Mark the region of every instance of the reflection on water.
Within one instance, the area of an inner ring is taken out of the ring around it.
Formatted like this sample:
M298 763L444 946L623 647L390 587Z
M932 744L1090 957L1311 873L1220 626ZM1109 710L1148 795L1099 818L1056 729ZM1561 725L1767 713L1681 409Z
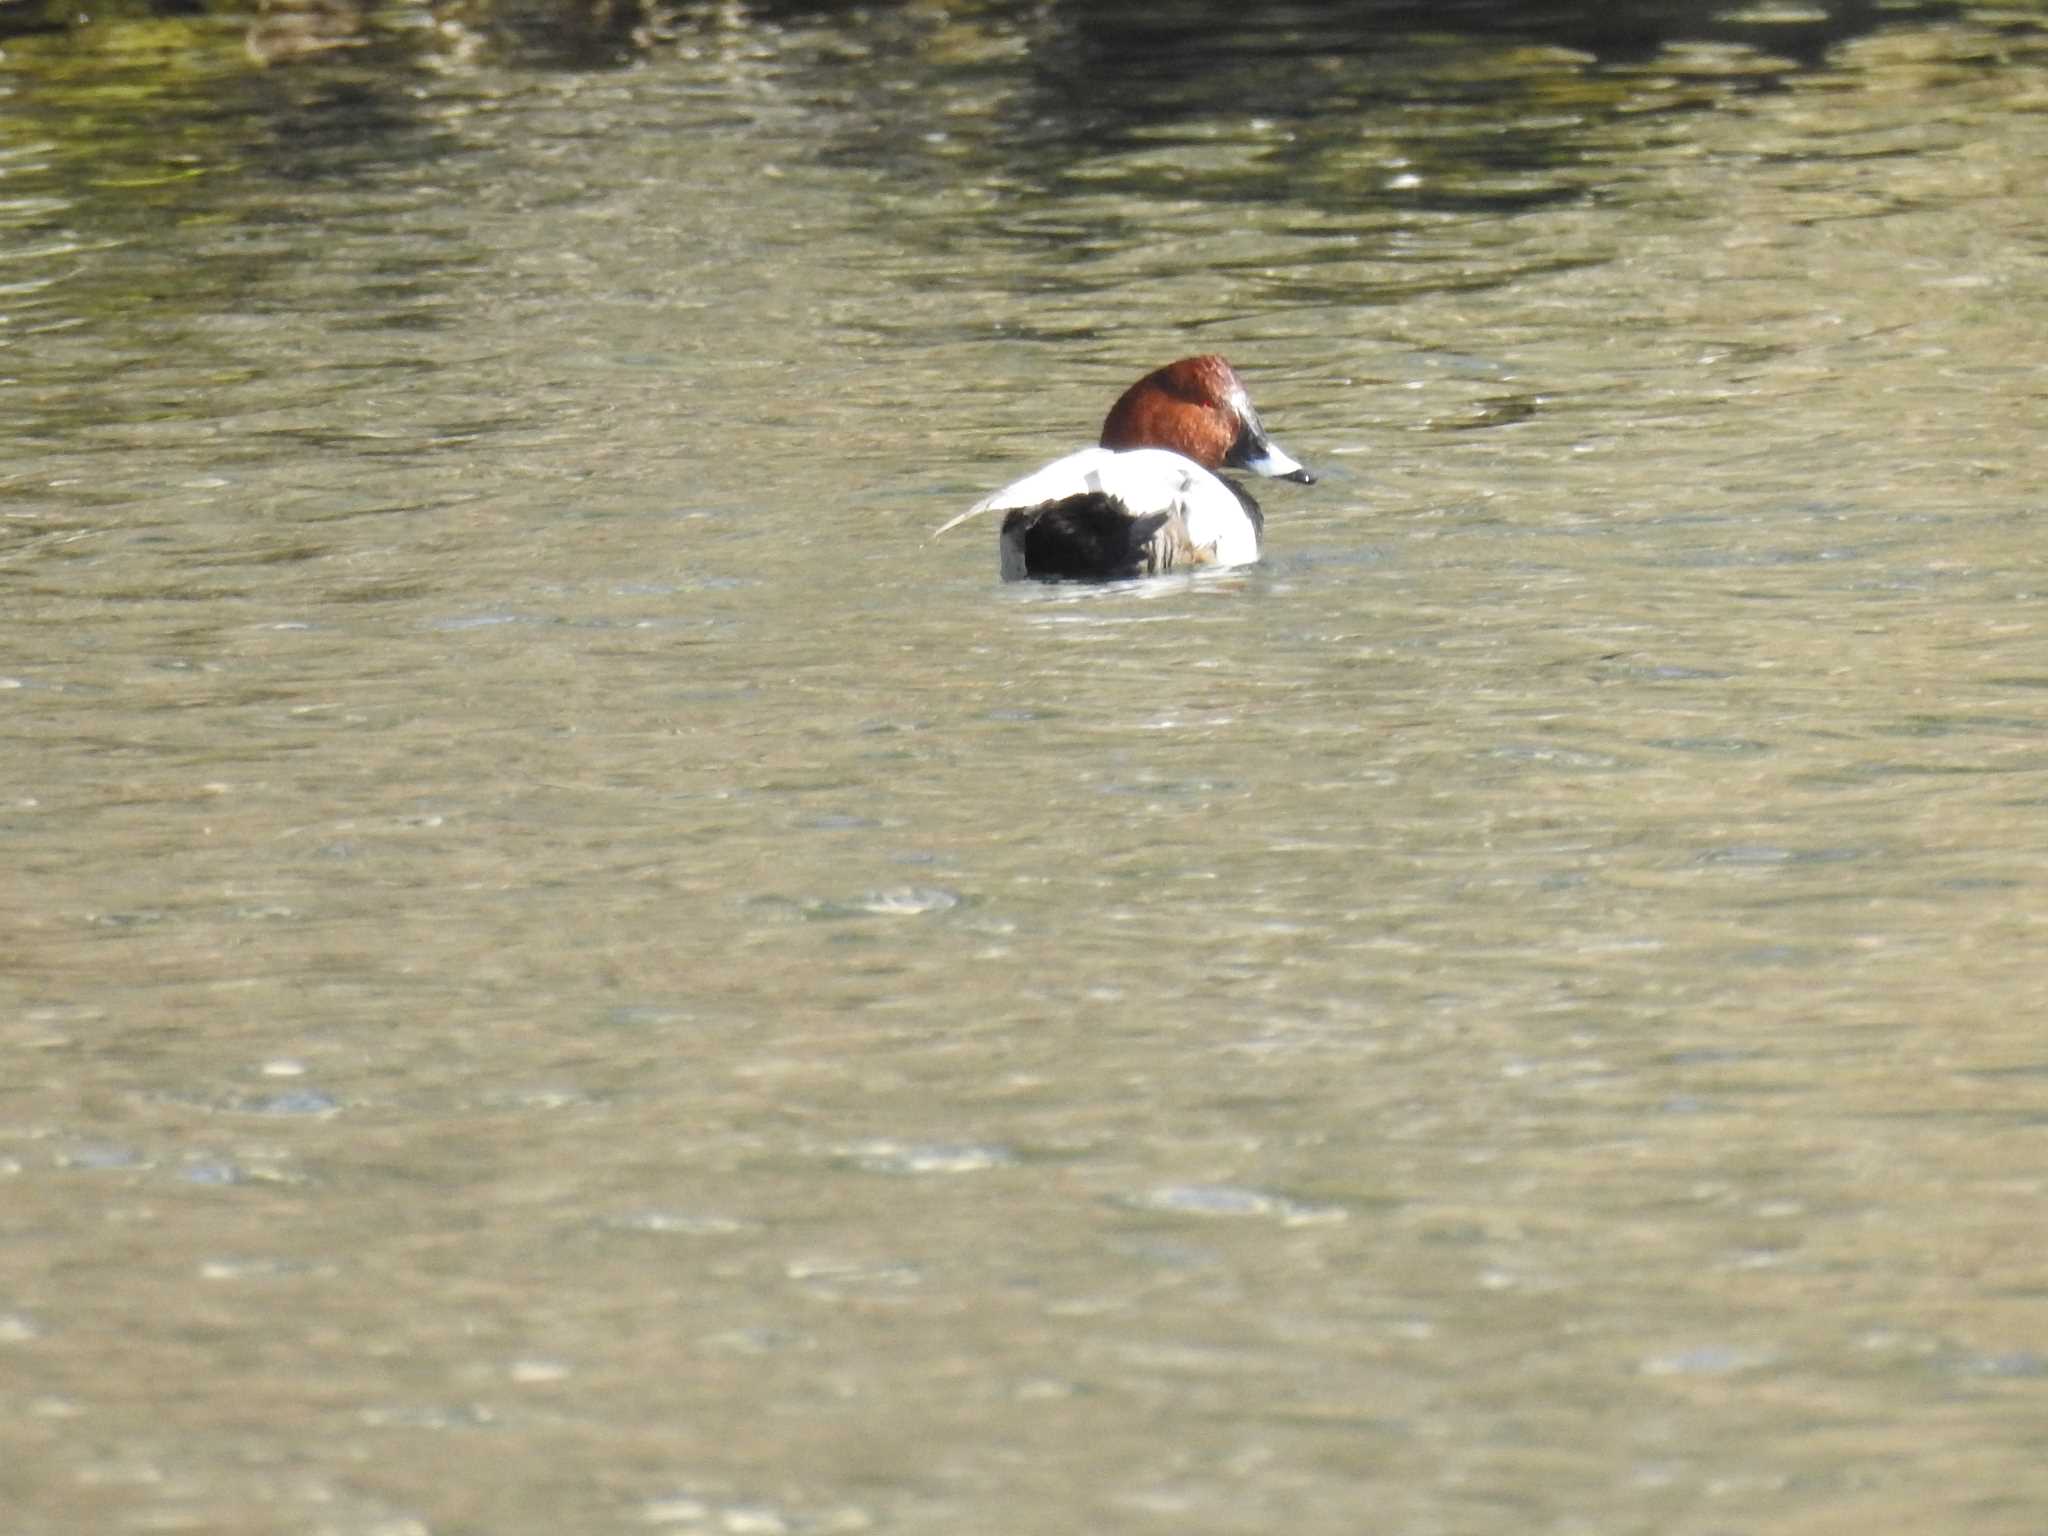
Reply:
M125 59L64 34L13 38L0 112L0 759L6 1009L0 1011L0 1502L20 1530L1048 1530L1526 1530L2035 1530L2048 1406L2040 1292L2044 708L2037 541L2042 20L2031 11L1942 9L1419 10L902 6L865 13L692 9L628 71L544 70L433 44L407 73L367 48L254 72L237 21L137 24ZM1268 497L1268 562L1252 570L1102 589L998 587L986 529L928 534L982 491L1090 436L1105 401L1145 365L1221 349L1323 481Z

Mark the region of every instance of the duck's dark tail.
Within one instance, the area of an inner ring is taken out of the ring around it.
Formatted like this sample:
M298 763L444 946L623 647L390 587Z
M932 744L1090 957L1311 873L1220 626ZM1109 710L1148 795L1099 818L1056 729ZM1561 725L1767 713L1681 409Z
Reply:
M1008 512L1000 532L1001 575L1004 580L1117 580L1157 574L1192 558L1183 521L1172 511L1134 516L1121 502L1105 493L1093 492Z

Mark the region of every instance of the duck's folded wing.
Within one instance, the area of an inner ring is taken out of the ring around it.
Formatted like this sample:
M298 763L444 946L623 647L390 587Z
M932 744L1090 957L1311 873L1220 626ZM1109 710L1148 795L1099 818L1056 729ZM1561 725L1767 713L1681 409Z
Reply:
M1194 521L1222 525L1242 516L1242 502L1228 484L1184 456L1164 449L1113 450L1096 446L1070 454L988 495L935 531L934 537L983 512L1031 508L1073 497L1105 495L1122 504L1133 516L1149 516L1160 512L1185 511Z
M933 538L984 512L1032 507L1104 489L1099 482L1106 465L1121 456L1108 449L1094 447L1072 453L990 494L936 529ZM1090 484L1091 473L1099 483Z

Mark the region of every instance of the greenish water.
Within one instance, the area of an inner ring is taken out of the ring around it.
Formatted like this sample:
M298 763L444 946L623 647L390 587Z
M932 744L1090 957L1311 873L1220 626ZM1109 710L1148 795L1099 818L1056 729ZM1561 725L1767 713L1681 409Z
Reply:
M553 44L378 12L364 47L259 70L236 17L124 23L6 40L0 127L0 1245L0 1523L13 1532L1567 1532L2039 1531L2048 1501L2048 1262L2042 1257L2048 702L2040 543L2048 21L2036 7L1605 13L1599 27L1381 9L1147 12L997 5L685 12L622 68L565 67ZM1078 444L1139 371L1196 349L1229 354L1279 438L1323 479L1267 493L1268 560L1246 573L1101 590L999 586L992 529L930 532L982 492Z

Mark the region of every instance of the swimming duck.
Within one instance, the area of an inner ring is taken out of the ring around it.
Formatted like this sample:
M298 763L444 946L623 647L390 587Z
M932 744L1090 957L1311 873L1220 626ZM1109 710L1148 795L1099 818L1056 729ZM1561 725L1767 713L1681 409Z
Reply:
M1224 467L1309 484L1316 478L1270 439L1237 373L1221 355L1186 357L1149 373L1120 395L1105 420L1099 446L1070 454L993 493L938 529L939 534L984 511L1002 511L999 551L1002 580L1117 580L1203 565L1238 566L1258 560L1263 522L1257 503L1234 483L1211 472Z

